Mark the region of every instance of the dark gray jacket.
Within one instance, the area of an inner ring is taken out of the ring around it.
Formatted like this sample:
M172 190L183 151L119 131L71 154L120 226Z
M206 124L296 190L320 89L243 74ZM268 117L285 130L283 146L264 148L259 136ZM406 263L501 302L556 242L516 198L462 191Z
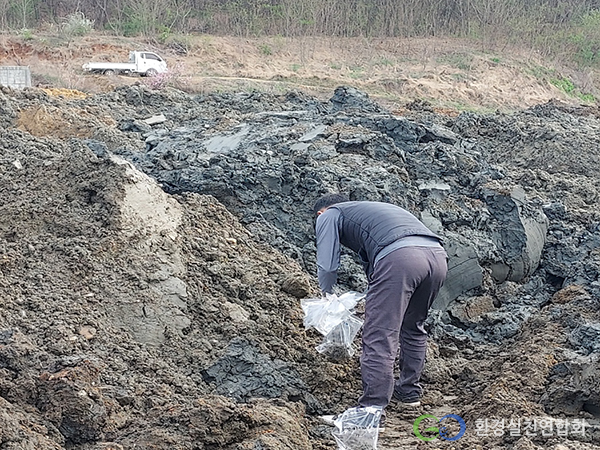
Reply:
M404 209L388 203L361 201L337 203L317 217L316 228L317 261L319 281L321 288L324 292L331 292L333 286L337 280L337 272L340 260L340 244L349 248L358 254L368 277L372 274L374 264L377 256L382 249L399 240L411 236L423 236L437 239L441 241L440 237L433 233L413 215Z

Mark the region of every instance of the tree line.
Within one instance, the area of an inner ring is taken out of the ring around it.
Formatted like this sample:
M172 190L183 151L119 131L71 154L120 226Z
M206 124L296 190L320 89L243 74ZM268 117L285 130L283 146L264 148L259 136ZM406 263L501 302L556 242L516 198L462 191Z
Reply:
M501 39L541 46L574 46L583 60L594 63L600 59L600 0L42 0L0 0L0 30L13 30L34 28L47 24L58 24L71 14L78 13L93 23L94 28L124 35L153 35L163 33L202 33L220 35L253 36L271 35L292 36L318 35L335 36L394 37L447 36L494 40Z

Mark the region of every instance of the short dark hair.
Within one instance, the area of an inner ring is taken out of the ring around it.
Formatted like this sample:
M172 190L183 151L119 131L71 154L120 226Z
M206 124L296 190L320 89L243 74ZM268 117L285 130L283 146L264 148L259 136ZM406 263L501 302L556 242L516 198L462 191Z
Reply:
M315 216L321 209L326 208L335 204L349 201L349 197L345 194L339 193L331 193L323 196L318 199L314 205L313 210Z

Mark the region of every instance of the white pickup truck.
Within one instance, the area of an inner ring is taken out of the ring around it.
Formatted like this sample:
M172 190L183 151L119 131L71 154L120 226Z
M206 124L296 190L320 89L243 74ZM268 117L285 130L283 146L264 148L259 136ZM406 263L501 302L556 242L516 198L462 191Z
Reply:
M85 71L93 73L102 73L106 75L136 73L145 76L154 76L159 73L163 73L167 71L167 63L158 54L146 51L132 51L129 55L129 62L125 63L95 62L88 62L82 66Z

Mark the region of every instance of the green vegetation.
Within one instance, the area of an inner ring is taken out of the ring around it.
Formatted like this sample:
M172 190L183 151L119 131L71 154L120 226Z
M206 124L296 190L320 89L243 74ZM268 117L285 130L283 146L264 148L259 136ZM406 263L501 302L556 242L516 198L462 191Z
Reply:
M583 101L587 103L596 103L597 101L596 97L592 94L581 94L577 96Z
M560 78L555 78L550 80L550 83L556 87L563 92L572 97L576 97L585 102L592 103L596 101L595 95L580 92L575 85L572 80L562 77Z
M88 34L93 31L94 27L94 21L87 19L83 13L78 11L68 15L63 21L61 28L64 34L69 38L80 36L84 36Z
M472 69L473 59L473 55L466 53L453 53L438 59L438 63L445 63L449 65L457 68L461 70L468 71Z
M467 75L463 73L452 73L454 74L450 74L450 77L456 81L461 82L465 82L471 80L471 78Z
M570 41L575 48L574 56L577 62L584 67L598 66L600 62L600 10L592 11L582 16L574 28L570 37Z
M395 65L394 62L388 59L384 58L383 58L379 60L373 65L378 66L391 66Z
M542 80L546 79L555 75L555 70L547 68L542 66L537 65L533 65L525 69L525 73L529 74L538 79Z
M20 34L22 39L26 41L35 39L34 38L34 35L32 31L29 29L25 28L20 30Z
M266 56L272 55L273 54L273 50L271 46L267 44L261 44L259 47L259 49L260 53Z
M0 29L35 27L39 24L57 22L59 14L80 12L99 26L117 30L130 28L130 24L141 23L144 32L158 32L161 26L180 32L202 32L210 34L290 36L305 35L356 36L375 37L454 36L479 40L532 41L534 37L557 35L561 31L575 37L580 36L597 42L600 22L600 6L596 0L456 0L179 0L66 0L59 2L46 2L39 0L5 0L0 3Z
M129 19L125 19L106 24L107 28L115 32L124 36L136 36L144 33L144 23L138 18L133 17Z
M359 79L363 78L364 74L364 70L363 68L359 66L354 66L356 67L350 67L350 71L349 76L352 79Z
M568 95L569 95L573 96L575 91L575 87L574 83L570 80L565 78L561 78L557 79L554 79L550 80L550 83Z
M158 40L161 44L165 44L169 39L172 35L172 32L170 28L166 26L162 25L158 27Z

